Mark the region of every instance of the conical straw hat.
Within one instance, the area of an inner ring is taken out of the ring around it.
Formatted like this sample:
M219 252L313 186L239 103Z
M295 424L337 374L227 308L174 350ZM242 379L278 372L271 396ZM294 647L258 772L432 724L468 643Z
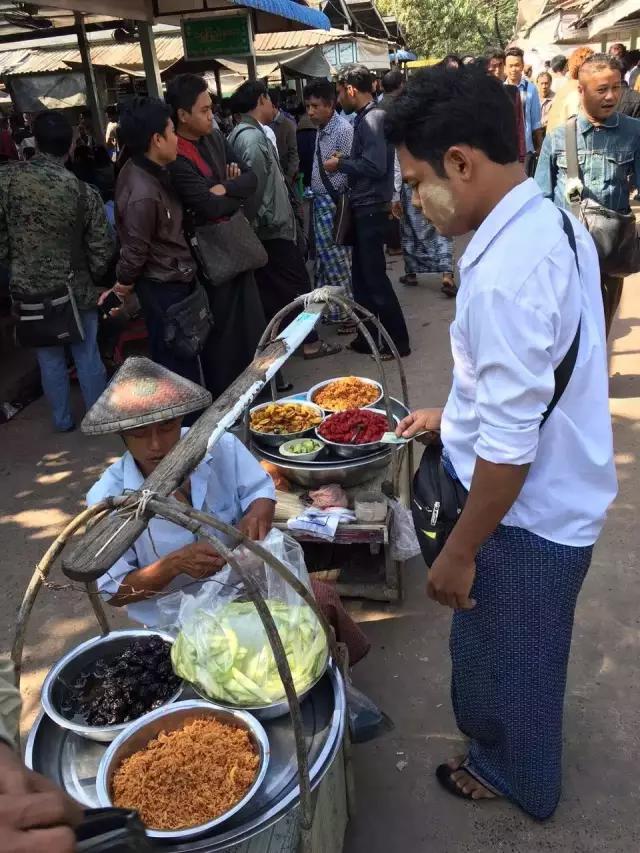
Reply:
M176 418L207 407L212 403L212 397L207 390L145 357L129 357L114 376L104 392L82 420L81 429L85 434L103 434L120 432Z

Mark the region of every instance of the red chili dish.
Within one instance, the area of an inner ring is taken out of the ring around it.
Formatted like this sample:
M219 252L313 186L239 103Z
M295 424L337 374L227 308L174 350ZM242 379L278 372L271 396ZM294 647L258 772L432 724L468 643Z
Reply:
M320 436L334 443L356 445L371 443L379 441L388 429L387 417L367 409L352 409L344 412L337 413L327 418L318 429Z

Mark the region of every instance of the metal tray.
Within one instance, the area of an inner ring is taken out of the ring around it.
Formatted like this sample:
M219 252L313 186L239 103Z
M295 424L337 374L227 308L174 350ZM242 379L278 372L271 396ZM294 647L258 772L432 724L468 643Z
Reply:
M270 743L271 759L265 781L250 803L209 835L183 843L160 845L160 850L178 853L222 853L229 845L243 843L278 821L298 803L299 795L294 738L289 716L262 722ZM96 776L100 761L108 745L88 740L58 726L42 712L36 721L27 740L25 758L27 766L47 776L88 807L98 807ZM307 742L312 787L317 786L330 767L340 747L346 718L346 700L343 679L332 663L324 677L301 705Z

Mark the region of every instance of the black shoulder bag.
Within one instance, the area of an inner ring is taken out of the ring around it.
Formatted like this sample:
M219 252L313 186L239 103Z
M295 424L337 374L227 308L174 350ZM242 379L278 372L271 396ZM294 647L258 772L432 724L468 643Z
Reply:
M333 238L336 245L347 246L354 246L353 216L349 198L347 193L341 194L335 190L325 170L318 140L316 151L317 163L320 177L326 190L336 207L333 225Z
M13 310L17 343L23 347L49 347L82 342L85 338L83 325L73 291L72 283L75 274L86 267L83 242L86 199L86 184L78 179L79 189L76 212L72 236L69 281L66 286L30 297L29 301L13 300Z
M442 550L464 507L468 493L460 481L450 475L443 464L442 455L442 445L430 445L425 450L413 483L412 513L417 536L425 562L430 568ZM579 348L581 324L580 320L573 340L566 354L554 371L555 391L541 421L540 428L545 424L566 389L574 369ZM563 219L563 227L574 255L579 273L579 266L575 236L568 215L560 209Z
M582 190L576 187L569 196L571 211L586 227L595 243L598 253L602 272L615 277L622 277L637 273L640 269L640 241L638 235L635 215L631 212L627 214L609 209L590 198L582 199ZM565 128L565 140L567 163L567 181L582 181L579 166L577 146L577 118L574 116L567 121Z

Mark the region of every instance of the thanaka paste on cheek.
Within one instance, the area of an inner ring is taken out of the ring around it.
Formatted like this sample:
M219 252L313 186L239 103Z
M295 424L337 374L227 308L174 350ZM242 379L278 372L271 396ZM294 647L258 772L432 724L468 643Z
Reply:
M446 235L448 226L452 225L456 215L453 193L447 183L432 184L428 187L420 186L418 192L425 217L431 221L438 231Z

